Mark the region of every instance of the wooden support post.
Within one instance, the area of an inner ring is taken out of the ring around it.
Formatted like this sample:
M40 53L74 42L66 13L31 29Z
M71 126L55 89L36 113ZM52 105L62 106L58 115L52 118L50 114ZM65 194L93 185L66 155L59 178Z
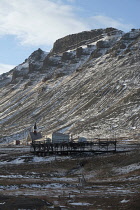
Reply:
M117 141L115 139L115 153L116 151Z
M107 152L108 150L108 146L109 144L107 139L107 141Z

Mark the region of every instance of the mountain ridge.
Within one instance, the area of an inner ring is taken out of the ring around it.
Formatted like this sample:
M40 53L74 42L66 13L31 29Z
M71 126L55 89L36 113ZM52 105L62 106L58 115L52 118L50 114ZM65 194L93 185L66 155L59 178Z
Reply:
M74 35L69 35L56 41L49 54L39 49L31 54L25 61L14 69L4 75L0 75L1 99L0 105L1 109L1 142L11 142L16 139L25 139L35 120L44 135L57 130L61 132L64 131L76 135L82 135L88 137L93 137L102 136L100 137L124 136L128 137L139 136L139 124L140 81L139 79L140 75L139 71L140 57L140 29L133 29L127 33L111 28L106 29L99 29L88 32L84 32ZM72 47L68 39L75 37L84 37L74 40ZM89 38L91 33L100 35ZM61 44L63 41L64 45Z

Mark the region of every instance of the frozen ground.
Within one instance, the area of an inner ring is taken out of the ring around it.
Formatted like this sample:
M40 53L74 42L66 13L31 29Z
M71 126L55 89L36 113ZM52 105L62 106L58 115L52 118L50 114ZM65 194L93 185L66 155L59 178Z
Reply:
M116 153L95 155L86 155L82 156L78 155L74 156L55 156L37 157L30 154L30 147L0 147L0 209L45 209L85 209L90 210L95 209L132 209L139 209L140 205L139 199L140 189L140 146L137 144L132 147L129 145L123 145L122 149L119 144L120 153Z

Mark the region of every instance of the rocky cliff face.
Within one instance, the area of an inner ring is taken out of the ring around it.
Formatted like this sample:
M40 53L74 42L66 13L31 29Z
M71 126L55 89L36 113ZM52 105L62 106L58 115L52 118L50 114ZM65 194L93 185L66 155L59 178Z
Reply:
M122 33L122 32L116 29L112 28L108 28L104 29L100 29L88 31L83 31L85 32L69 35L63 38L59 39L55 42L51 53L53 54L68 51L66 50L74 49L86 44L87 45L91 43L97 41L101 39L106 35L107 36L112 36L114 34L118 33Z
M56 41L52 50L50 53L46 53L39 49L21 64L9 72L0 76L1 100L0 99L1 118L0 122L1 128L1 142L10 142L16 139L21 139L25 138L35 121L36 121L44 136L56 130L63 132L89 137L113 137L115 134L117 137L124 136L130 138L139 136L140 120L139 122L140 103L140 30L133 30L128 33L124 33L116 29L108 28L79 33L80 34L70 35Z

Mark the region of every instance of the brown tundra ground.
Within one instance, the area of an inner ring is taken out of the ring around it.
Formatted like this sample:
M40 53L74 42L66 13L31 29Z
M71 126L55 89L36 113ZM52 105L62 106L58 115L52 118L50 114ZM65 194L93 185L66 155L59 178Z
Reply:
M64 156L55 156L37 157L30 153L30 147L19 146L11 147L0 147L0 210L33 210L58 209L65 210L69 209L88 210L108 210L106 209L115 210L113 209L139 210L140 208L140 144L133 145L120 145L118 149L120 152L99 155L91 154Z

